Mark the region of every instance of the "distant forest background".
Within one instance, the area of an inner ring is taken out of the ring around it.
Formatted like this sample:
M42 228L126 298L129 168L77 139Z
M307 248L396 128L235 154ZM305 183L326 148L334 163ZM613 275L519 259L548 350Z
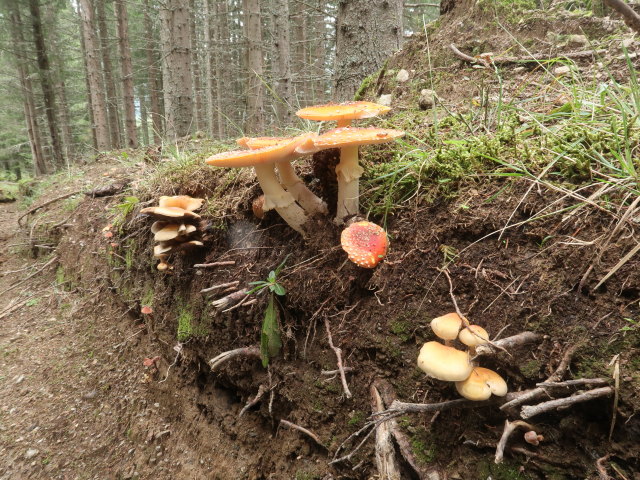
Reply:
M387 57L399 49L402 41L439 16L439 1L365 0L349 1L295 0L0 0L0 181L54 172L96 152L169 142L197 133L221 140L249 133L274 134L295 124L294 112L302 106L351 99L362 79L379 68Z

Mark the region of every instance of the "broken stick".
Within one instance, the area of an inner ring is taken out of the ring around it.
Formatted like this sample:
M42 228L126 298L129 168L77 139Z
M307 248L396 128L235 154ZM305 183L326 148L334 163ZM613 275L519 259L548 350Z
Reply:
M351 398L352 396L347 383L346 379L345 370L343 365L342 354L342 350L334 345L333 342L328 319L324 318L325 327L327 332L329 345L334 352L337 358L337 366L339 371L344 393L347 398Z
M575 404L592 400L602 397L613 395L613 387L602 387L568 397L545 402L535 405L522 407L521 412L521 416L524 420L540 414L571 406Z

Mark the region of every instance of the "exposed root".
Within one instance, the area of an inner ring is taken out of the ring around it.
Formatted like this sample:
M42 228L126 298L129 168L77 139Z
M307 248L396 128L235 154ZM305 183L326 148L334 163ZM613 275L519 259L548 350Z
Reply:
M599 476L599 480L611 480L611 478L608 474L606 468L604 464L607 462L611 455L609 454L604 456L597 459L596 464L596 468Z
M386 480L401 480L400 468L395 455L395 449L392 440L392 433L394 420L381 423L375 428L375 453L376 461L379 477ZM374 382L370 388L372 411L375 414L385 410L383 402L379 392Z
M249 409L257 404L268 389L264 384L261 384L258 389L257 393L254 398L248 401L239 413L238 418L242 417L245 412Z
M209 365L212 371L216 370L219 366L233 358L241 356L253 358L260 358L260 350L259 346L249 346L224 352L215 357L209 361Z
M346 379L345 370L343 365L342 354L342 350L338 347L334 346L330 329L330 325L328 319L324 318L325 327L327 332L329 345L336 355L337 359L337 366L339 371L344 393L347 398L351 398L352 396L347 383Z
M232 282L224 283L215 285L211 287L205 288L200 291L200 293L205 293L221 289L232 287L236 287L238 286L240 282L238 281L234 281Z
M219 310L223 310L238 303L239 302L246 301L247 297L248 289L242 289L225 296L212 302L211 305Z
M543 336L534 332L527 331L499 340L494 341L492 344L485 344L476 347L476 357L483 355L495 354L495 350L491 346L497 346L501 349L511 350L515 348L542 340Z
M280 425L288 428L296 430L304 434L310 438L319 446L326 450L326 446L321 442L318 436L309 430L305 428L293 423L283 419L280 420Z
M596 399L601 397L613 395L614 391L613 387L604 387L595 389L569 397L548 401L532 406L524 406L521 410L521 417L527 419L540 414L559 409L567 408L575 404Z
M523 428L529 430L536 430L533 426L523 421L518 420L511 422L509 420L505 420L505 424L502 436L496 448L496 452L494 462L498 464L502 463L504 455L504 450L507 444L509 438L514 431L519 428Z
M210 268L220 266L231 266L236 264L236 262L232 260L228 260L230 261L219 261L210 263L202 264L194 264L193 267L196 268Z

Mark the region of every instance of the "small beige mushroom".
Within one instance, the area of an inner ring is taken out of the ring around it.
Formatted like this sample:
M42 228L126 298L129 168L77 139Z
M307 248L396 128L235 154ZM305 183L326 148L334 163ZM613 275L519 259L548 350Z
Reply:
M458 337L461 342L466 345L474 348L480 345L485 344L489 342L489 335L487 331L482 327L478 325L470 325L460 331Z
M462 318L455 312L453 312L433 319L430 325L435 335L447 342L449 342L456 339L462 326L463 322Z
M475 401L487 400L493 394L497 396L505 396L508 390L508 386L502 377L494 371L481 367L475 367L467 378L461 381L456 381L456 390L465 398Z
M175 221L181 219L189 220L194 219L200 219L199 215L183 208L175 207L148 207L140 211L141 214L150 215L162 221Z
M198 210L202 205L205 199L195 198L191 197L187 195L179 195L177 196L161 196L159 200L159 207L177 207L189 211L193 211Z
M420 351L418 358L418 367L430 376L437 379L445 381L461 381L467 379L470 375L473 369L467 352L458 350L452 347L446 346L438 342L432 341L424 344Z

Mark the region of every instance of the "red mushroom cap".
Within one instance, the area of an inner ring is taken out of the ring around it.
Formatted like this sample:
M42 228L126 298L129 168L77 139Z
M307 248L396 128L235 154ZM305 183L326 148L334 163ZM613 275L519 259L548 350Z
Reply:
M341 233L341 244L343 249L348 253L349 259L357 265L364 268L374 268L385 257L388 246L388 241L386 233L382 227L367 221L360 221L352 224Z

